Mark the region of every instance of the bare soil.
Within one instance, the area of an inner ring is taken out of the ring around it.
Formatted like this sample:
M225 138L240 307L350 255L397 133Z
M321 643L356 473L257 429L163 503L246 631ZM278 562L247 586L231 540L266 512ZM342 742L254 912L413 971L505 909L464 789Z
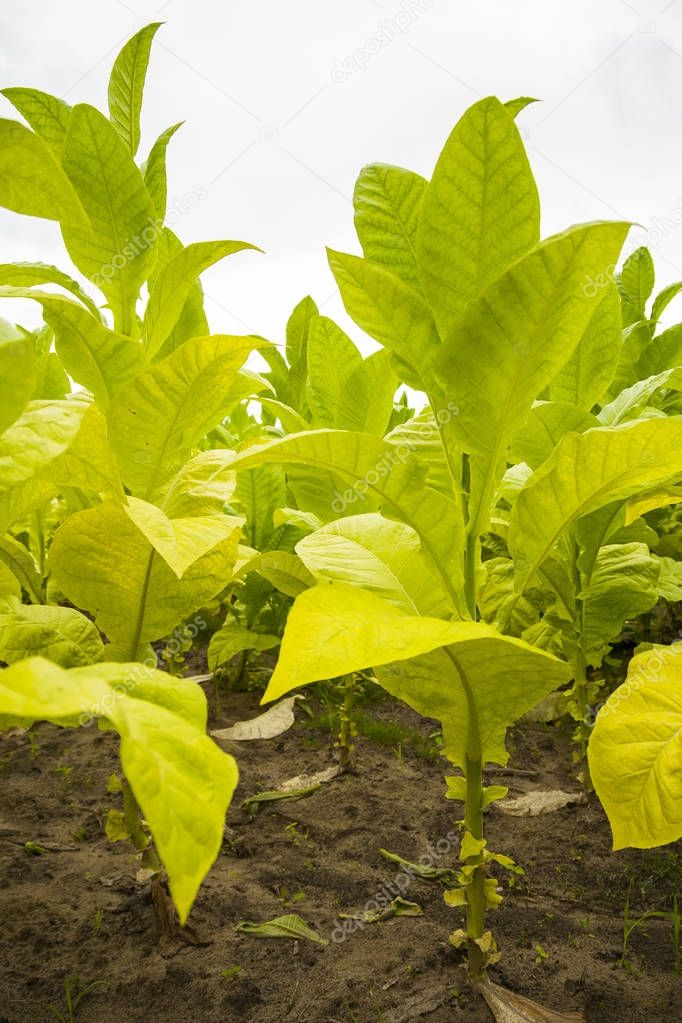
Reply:
M358 772L335 780L304 800L266 804L253 819L239 807L243 799L300 773L320 770L332 764L328 731L301 715L293 730L276 740L239 744L240 787L229 816L224 848L202 889L189 920L203 944L160 944L148 886L135 882L136 865L127 847L110 844L103 831L105 813L117 798L106 793L107 776L118 768L116 735L38 725L33 744L26 735L5 736L0 743L0 1023L46 1023L65 1011L64 979L102 982L83 997L75 1016L79 1023L185 1023L295 1023L452 1023L491 1023L488 1009L467 987L457 951L448 944L448 934L461 925L461 912L445 907L439 885L414 878L403 895L423 908L423 915L367 924L340 940L339 913L360 913L396 876L398 867L381 856L381 847L414 861L431 853L435 866L453 865L457 849L447 836L455 831L462 804L443 799L445 762L425 753L433 726L391 700L365 705L364 717L404 730L404 741L392 749L383 735L358 739ZM558 1010L584 1009L589 1023L671 1023L682 1018L682 978L675 975L670 923L655 918L633 934L626 964L620 964L624 906L629 886L634 913L669 907L675 891L682 893L682 851L680 844L649 852L611 853L609 827L597 802L590 802L537 818L509 818L493 807L488 814L489 848L511 854L527 871L491 920L504 956L493 972L496 981ZM510 735L511 766L529 774L489 775L516 794L535 786L575 790L567 737L550 726L527 725ZM329 944L257 939L234 929L241 920L261 922L289 912L299 913ZM258 694L240 693L227 696L228 715L214 716L213 727L258 714ZM27 841L48 851L28 853Z

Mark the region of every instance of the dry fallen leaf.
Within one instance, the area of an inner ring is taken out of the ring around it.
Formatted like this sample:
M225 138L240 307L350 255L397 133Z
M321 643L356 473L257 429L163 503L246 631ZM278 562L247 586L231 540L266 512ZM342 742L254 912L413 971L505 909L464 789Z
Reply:
M218 739L227 740L248 741L274 738L291 728L295 721L294 708L296 701L301 698L298 694L281 701L256 718L236 723L229 728L212 731L211 736Z
M489 981L475 986L487 1003L497 1023L584 1023L585 1018L582 1012L557 1013L495 984Z
M572 804L582 804L586 802L585 793L577 792L570 793L561 790L545 789L539 789L524 793L520 796L498 802L495 806L502 812L508 815L518 817L534 817L553 812Z
M279 786L279 791L286 792L310 787L314 785L320 785L330 781L337 777L341 773L341 769L337 764L321 771L310 774L304 774L293 777L286 780Z

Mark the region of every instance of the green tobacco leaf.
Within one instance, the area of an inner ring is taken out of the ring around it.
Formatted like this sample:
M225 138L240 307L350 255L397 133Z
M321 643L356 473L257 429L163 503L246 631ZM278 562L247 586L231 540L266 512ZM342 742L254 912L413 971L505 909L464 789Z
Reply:
M454 502L423 484L419 464L406 452L370 435L320 430L295 435L236 456L232 467L240 469L268 463L294 464L332 472L349 485L348 490L336 498L330 513L338 515L365 494L374 497L384 515L403 521L414 529L420 537L423 549L434 571L441 579L454 607L458 607L462 566L463 528L458 508ZM336 505L337 499L341 504L341 510Z
M222 512L224 505L232 497L236 484L236 474L232 471L231 462L234 456L233 452L225 450L211 450L201 452L184 464L170 485L163 501L164 511L172 519L201 515L210 515Z
M157 218L162 221L165 219L167 202L167 185L166 154L168 145L171 139L184 122L178 122L161 133L153 145L148 158L143 167L144 181L152 200Z
M111 330L94 317L84 308L70 301L54 296L36 296L42 305L46 322L51 326L55 334L55 345L60 358L69 375L84 387L91 391L100 405L106 409L116 393L145 367L146 361L141 346L130 338Z
M616 398L600 410L598 417L600 424L606 426L616 426L626 421L637 418L644 412L648 405L656 403L651 400L662 390L682 390L682 367L669 369L639 381L630 387L620 392Z
M302 361L304 365L306 360L307 344L311 321L320 314L318 308L311 296L306 296L294 309L287 323L286 332L286 353L288 364L292 368Z
M447 597L422 552L419 538L414 530L402 523L388 520L377 514L366 514L337 520L308 535L296 545L296 552L312 575L318 580L326 580L358 586L388 601L407 613L437 616L449 614Z
M209 670L214 671L231 660L233 656L243 651L260 651L267 650L279 645L281 641L280 637L261 633L257 633L233 621L229 621L212 636L208 649L208 660Z
M560 439L568 432L582 433L601 424L599 420L589 412L583 410L579 405L562 401L536 403L518 433L514 436L510 448L510 454L513 461L527 463L532 469L536 469L551 455Z
M24 605L18 603L0 615L0 660L10 664L32 656L40 656L65 668L89 664L100 660L104 647L96 627L89 619L75 609L36 604Z
M365 257L370 261L385 267L413 288L420 290L420 280L416 252L419 215L427 182L423 177L409 170L386 164L372 164L363 168L357 180L354 191L355 226Z
M222 846L225 813L239 778L234 758L224 753L205 735L206 701L200 686L136 664L101 664L66 671L41 658L30 658L0 672L0 713L6 721L49 720L66 726L88 722L95 717L107 717L121 735L121 765L152 833L157 850L169 877L169 884L181 924L185 922L199 887Z
M629 846L649 848L673 842L682 837L682 777L679 767L682 757L682 688L679 681L682 668L682 645L678 643L668 647L655 647L634 657L630 663L627 681L612 694L598 715L588 749L590 772L597 793L610 820L616 850Z
M337 426L337 413L341 395L355 369L362 365L362 357L350 338L330 318L316 315L310 322L307 341L308 401L314 417L313 422L316 427L328 427Z
M117 57L112 69L108 89L108 98L110 118L116 129L132 155L136 155L140 138L140 116L145 80L153 37L162 23L153 23L144 27L127 42Z
M54 151L59 156L61 152L68 128L71 111L71 107L62 100L54 96L36 89L21 87L11 87L0 91L13 105L18 112L23 116L35 133L41 137Z
M125 483L137 494L148 500L175 475L187 459L193 446L227 414L226 396L230 383L248 355L259 344L255 338L216 335L189 340L168 357L137 376L118 392L109 409L111 443L119 458Z
M523 145L512 115L495 97L489 97L473 105L458 122L443 149L422 202L418 239L418 260L423 289L435 316L442 337L446 336L468 304L540 240L540 217L538 193Z
M240 534L243 520L225 515L196 516L188 518L170 519L161 509L138 498L128 497L123 507L127 514L174 573L180 580L191 565L236 532Z
M17 213L58 221L62 224L85 229L89 227L88 217L79 197L51 147L39 136L16 121L0 119L0 205Z
M622 501L644 490L652 490L682 473L682 416L665 419L635 421L615 428L592 429L583 434L568 433L547 461L530 479L519 495L512 511L509 544L517 570L517 589L522 590L548 555L558 538L573 521L615 501Z
M549 692L568 681L570 670L565 664L519 640L500 635L495 629L479 622L450 622L407 614L373 594L354 587L336 583L320 584L298 596L289 615L278 663L262 701L266 703L310 682L328 679L372 666L381 685L420 713L443 721L446 752L452 762L464 767L468 736L469 708L475 712L483 760L506 763L505 729Z
M12 330L15 337L7 338L0 336L0 435L17 420L30 400L36 383L35 370L36 357L32 339Z
M60 487L77 487L88 493L94 493L121 502L124 492L116 460L108 440L106 419L95 404L86 404L79 430L69 447L40 471L40 477Z
M57 494L57 489L54 485L42 478L32 477L18 484L3 489L2 482L2 471L0 467L0 535L16 522L21 522L32 511L44 505ZM0 437L0 449L3 443Z
M238 770L233 758L219 749L203 732L177 715L140 699L116 703L111 718L121 737L121 761L123 769L152 833L155 845L169 878L169 886L181 924L185 922L200 886L215 860L222 846L225 815L238 781Z
M249 249L262 251L255 246L241 241L215 241L195 243L183 248L169 259L155 278L151 287L149 299L145 313L144 327L147 353L151 359L162 346L176 324L192 286L201 273L220 260L238 252Z
M658 602L660 565L651 555L646 544L636 542L627 544L607 544L600 549L588 584L579 595L584 603L584 617L583 640L587 662L598 667L610 649L610 643L616 640L626 621L650 610Z
M486 294L470 305L441 347L438 362L442 390L460 408L452 426L465 450L497 460L512 432L524 420L534 399L564 364L586 329L598 300L584 295L584 278L593 277L616 258L627 231L627 225L619 223L599 223L575 227L542 243L493 284Z
M9 285L21 288L27 288L47 283L57 284L77 298L100 322L102 318L97 306L81 287L78 282L56 267L38 262L18 262L0 265L0 285Z
M421 297L397 276L380 266L355 256L328 250L329 264L338 285L346 311L363 330L393 353L399 361L405 382L418 389L428 393L435 385L432 369L433 360L440 346L440 339L431 313Z
M22 415L0 436L0 492L27 480L68 448L78 434L85 411L85 405L74 401L56 401L52 402L30 402Z
M433 618L420 617L402 612L395 605L357 587L325 580L305 591L297 598L290 612L277 666L271 678L262 702L270 702L305 684L335 677L398 659L412 658L441 646L453 640L461 623L450 623Z
M8 534L0 537L0 560L11 572L15 578L28 595L31 603L40 604L42 600L42 581L38 573L37 566L33 557L26 546ZM15 596L20 597L20 593L16 592Z
M630 255L624 264L618 279L618 285L624 297L625 304L630 307L630 314L632 318L627 322L646 318L646 304L653 290L655 279L655 274L653 261L650 251L645 247L640 247Z
M240 922L235 929L249 935L261 938L286 938L296 940L309 940L319 944L329 944L326 940L321 938L298 914L289 914L261 924L249 922Z
M569 359L550 384L550 396L552 400L570 403L588 411L603 397L615 375L618 364L621 344L621 324L620 301L615 287L611 285L597 305L579 342Z
M234 496L237 507L246 517L245 534L247 544L262 551L274 531L273 516L275 510L286 503L286 483L283 470L280 466L262 465L238 473Z
M308 570L298 556L287 552L277 551L267 551L248 560L239 573L240 577L254 570L281 592L288 596L295 597L304 590L315 584L315 578Z
M530 97L521 96L505 102L504 106L514 118L528 106L539 101L538 99Z
M682 324L677 324L654 338L644 349L637 364L637 379L649 377L664 371L682 366Z
M150 642L169 634L175 627L223 589L229 581L236 558L239 530L235 528L230 536L194 562L179 580L120 506L107 503L71 515L57 531L50 552L50 566L59 589L77 606L93 614L98 625L114 646L107 649L107 658L111 660L128 660L145 656Z
M651 313L651 320L656 322L673 299L682 292L682 282L676 282L662 289L653 302Z
M158 231L154 224L154 208L140 171L135 164L128 148L112 125L98 110L86 104L78 104L73 110L62 156L62 164L91 221L92 229L80 230L62 223L65 244L76 267L105 294L113 310L116 329L125 334L133 333L135 306L140 287L147 277L154 258L154 247Z
M389 424L393 409L394 396L399 382L393 366L393 361L388 351L379 351L370 355L355 367L341 389L336 407L334 426L341 429L370 433L383 437Z

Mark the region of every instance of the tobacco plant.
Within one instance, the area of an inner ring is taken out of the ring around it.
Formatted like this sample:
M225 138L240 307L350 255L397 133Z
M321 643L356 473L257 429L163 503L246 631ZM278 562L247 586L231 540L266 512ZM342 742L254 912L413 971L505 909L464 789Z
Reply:
M107 721L121 733L124 774L151 827L182 920L186 917L197 887L216 853L217 816L222 817L236 778L234 764L201 735L206 721L203 696L194 682L177 682L156 672L157 656L151 646L173 632L229 585L237 559L242 519L223 510L235 487L228 451L201 450L203 439L258 382L241 370L250 352L267 344L258 338L209 333L198 275L221 258L254 247L245 242L222 240L183 245L167 225L166 148L179 124L160 135L143 164L136 163L143 87L155 24L142 29L121 51L110 73L108 117L87 103L71 107L57 98L27 87L3 90L27 123L0 118L0 203L12 211L57 221L70 259L89 284L86 290L58 268L37 262L0 266L0 297L33 299L41 305L46 326L34 333L3 326L0 336L0 566L2 570L0 658L14 667L2 673L4 715L72 723L76 710ZM150 804L150 792L163 790L161 776L172 769L181 791L166 795L163 814ZM201 855L187 836L201 835L196 816L205 800L212 833ZM111 711L91 710L106 698L110 686L116 695ZM66 675L33 654L83 673ZM118 697L115 690L122 673L131 680ZM150 747L147 766L138 752L144 742ZM20 699L23 685L30 686L30 701ZM130 662L142 662L130 677ZM71 394L70 377L80 388Z
M482 578L481 537L488 532L495 496L507 466L509 448L537 399L561 370L585 334L601 298L583 287L616 261L629 226L606 222L580 226L540 242L538 193L510 108L490 97L467 111L446 143L430 182L404 169L376 164L362 171L355 192L356 225L364 257L330 252L330 262L349 315L389 352L400 379L428 397L425 413L384 439L364 433L327 429L301 433L240 455L232 465L238 470L275 462L335 473L346 485L334 510L343 517L300 542L296 550L318 582L297 597L286 627L279 662L264 698L273 699L299 685L372 666L379 684L423 714L442 720L445 754L460 773L449 779L449 795L465 802L459 888L448 901L465 906L467 930L454 932L453 944L466 945L471 976L478 980L498 954L485 922L486 909L500 902L487 866L493 859L510 868L512 861L487 849L482 810L506 790L483 785L484 764L506 762L505 729L546 694L570 679L570 667L545 652L479 621L478 594Z

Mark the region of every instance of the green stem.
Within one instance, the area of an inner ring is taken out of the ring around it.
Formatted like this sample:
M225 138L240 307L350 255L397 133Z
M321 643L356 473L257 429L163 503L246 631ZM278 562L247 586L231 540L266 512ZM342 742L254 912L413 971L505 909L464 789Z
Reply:
M470 883L466 889L467 901L466 920L468 963L471 980L480 980L485 973L487 958L485 953L476 942L484 935L486 903L485 898L485 886L486 868L481 854L481 864L476 866ZM484 837L483 812L482 808L483 792L482 765L480 758L473 760L467 754L466 761L466 795L465 828L476 839L481 841Z
M353 739L355 732L353 722L353 710L355 694L355 685L353 673L343 676L341 683L343 690L343 699L340 710L338 748L339 746L339 761L342 771L352 770L354 748Z
M146 609L146 603L150 584L152 567L155 553L152 548L149 556L141 593L134 633L129 656L129 661L134 661L138 659L138 649L140 642L144 621Z

